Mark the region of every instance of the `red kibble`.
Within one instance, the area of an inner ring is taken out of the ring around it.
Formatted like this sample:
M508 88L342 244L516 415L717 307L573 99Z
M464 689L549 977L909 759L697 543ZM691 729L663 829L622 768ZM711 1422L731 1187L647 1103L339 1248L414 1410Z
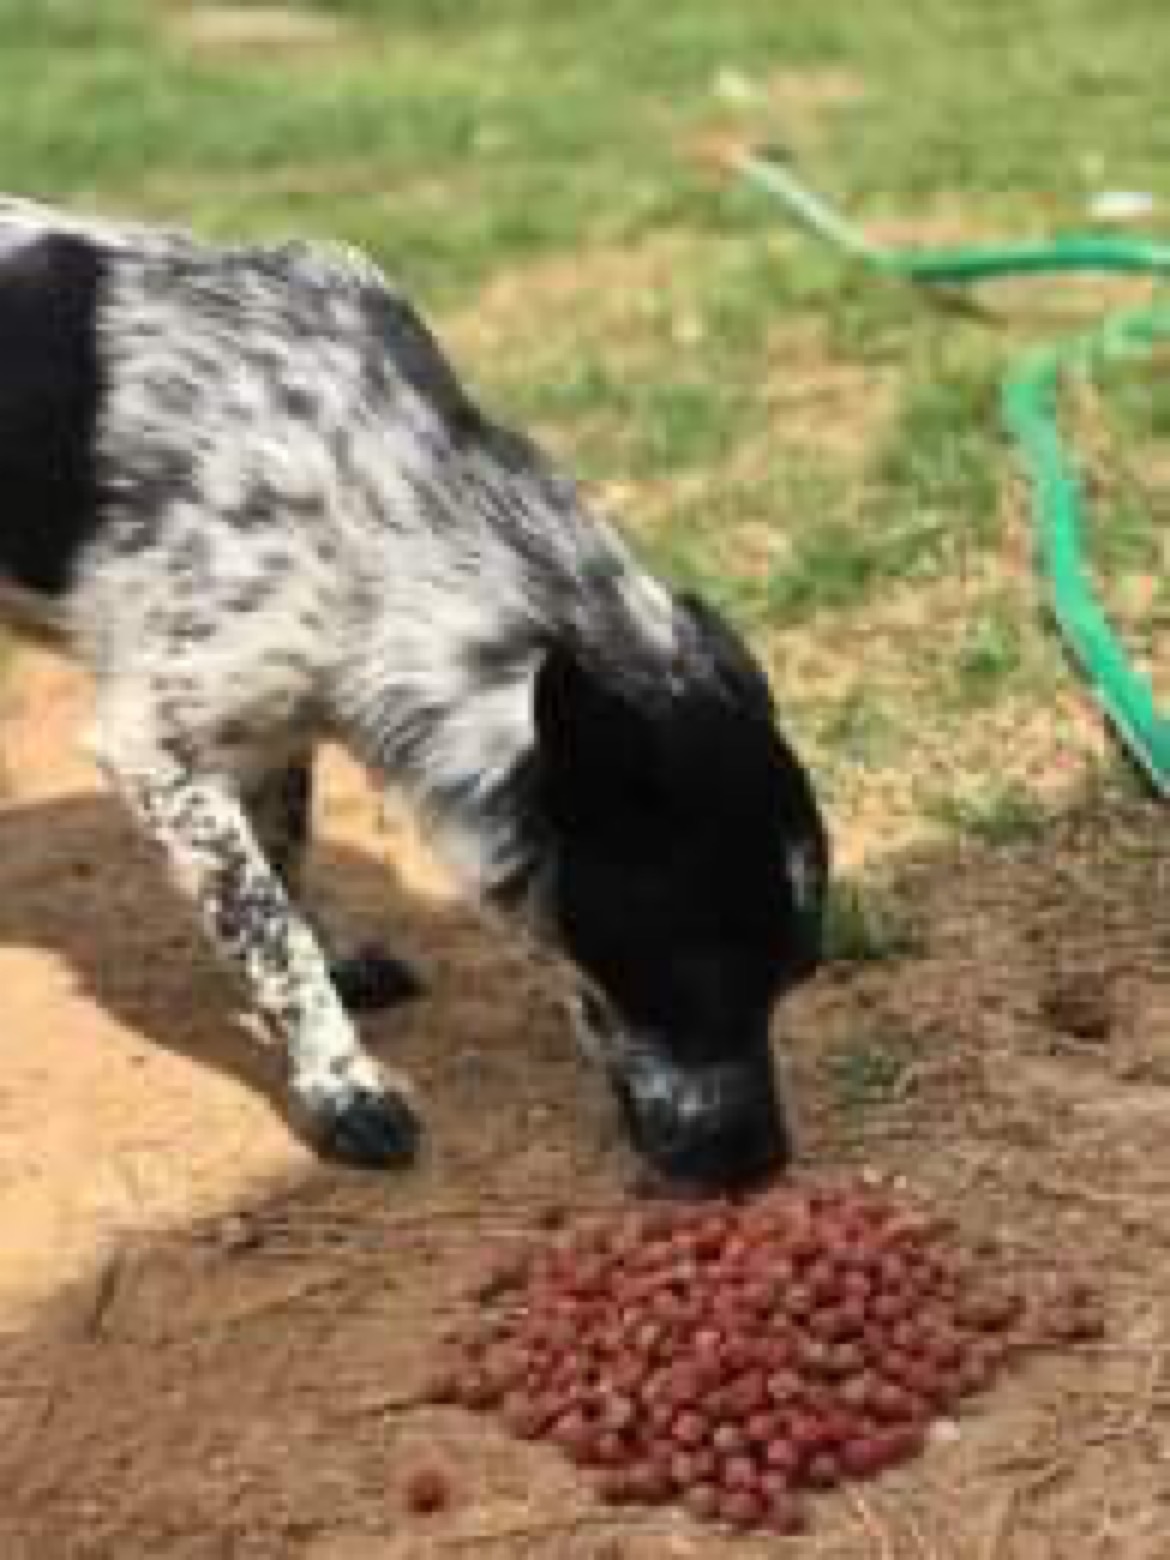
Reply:
M841 1481L842 1467L838 1457L826 1451L814 1453L804 1467L804 1480L813 1489L827 1489L833 1487Z
M753 1489L757 1482L757 1469L752 1459L744 1455L736 1455L727 1459L721 1467L721 1482L726 1489Z
M716 1427L711 1437L711 1444L719 1454L728 1455L738 1452L747 1445L747 1437L742 1427L736 1423L722 1423Z
M767 1380L766 1387L769 1398L774 1404L781 1405L791 1403L800 1397L803 1385L801 1377L793 1370L782 1370L772 1374Z
M785 1491L769 1495L760 1518L761 1525L771 1532L783 1535L795 1535L804 1531L807 1525L805 1510L797 1496L793 1492Z
M807 1284L795 1284L788 1290L783 1302L784 1308L790 1316L796 1319L806 1318L812 1313L816 1306L816 1299Z
M668 1467L670 1480L673 1486L684 1491L699 1480L699 1463L694 1453L686 1451L674 1451L670 1456Z
M886 1325L896 1324L904 1320L910 1312L910 1305L901 1289L885 1288L872 1296L868 1309L870 1316L879 1323Z
M684 1502L689 1513L698 1520L710 1522L716 1519L720 1513L721 1496L717 1487L709 1483L692 1484L684 1493Z
M813 1261L820 1255L822 1248L820 1240L810 1228L795 1234L789 1245L789 1256L794 1263L804 1265Z
M556 1419L551 1426L549 1432L550 1439L567 1451L571 1453L591 1437L591 1427L589 1422L580 1411L573 1410Z
M841 1466L846 1475L852 1478L863 1479L871 1477L880 1471L886 1465L880 1440L873 1436L855 1438L845 1443L840 1452Z
M414 1515L432 1515L448 1508L451 1500L450 1482L446 1474L438 1468L420 1468L411 1474L405 1483L404 1496L407 1509Z
M839 1297L840 1281L838 1270L833 1262L827 1257L823 1257L809 1267L805 1275L805 1281L814 1299L818 1304L825 1305L833 1302Z
M798 1352L799 1363L805 1371L818 1375L823 1373L825 1363L830 1358L830 1348L817 1337L808 1336L802 1342Z
M839 1382L854 1375L865 1367L865 1355L859 1346L852 1342L844 1342L832 1346L828 1349L819 1369L819 1375L833 1381Z
M730 1411L740 1420L745 1420L765 1406L769 1400L765 1378L760 1372L754 1372L741 1377L729 1386L726 1395L726 1401Z
M530 1398L516 1397L505 1403L503 1413L504 1421L510 1431L519 1438L529 1440L538 1438L548 1426L549 1417L544 1409Z
M886 1466L892 1466L899 1463L909 1461L921 1455L925 1446L925 1431L920 1423L911 1423L881 1431L876 1438L880 1445L884 1456Z
M764 1455L767 1466L788 1478L794 1473L799 1464L800 1455L797 1449L790 1440L777 1437L770 1441L765 1449Z
M951 1232L915 1210L900 1208L874 1187L858 1184L841 1188L781 1189L761 1197L659 1207L565 1236L544 1253L505 1256L479 1291L487 1308L467 1335L450 1340L443 1367L425 1389L426 1400L498 1410L515 1435L550 1439L577 1465L598 1468L603 1499L648 1504L676 1497L698 1518L787 1534L804 1525L795 1485L829 1488L847 1478L869 1478L922 1452L928 1424L963 1396L980 1390L1027 1349L1100 1337L1103 1321L1098 1296L1068 1281L1032 1299L1027 1314L993 1247L972 1251L973 1261L948 1248Z
M757 1496L746 1490L735 1490L721 1494L718 1507L720 1517L731 1526L747 1531L755 1527L760 1521L763 1511L762 1505Z
M675 1492L676 1486L668 1468L651 1464L632 1470L631 1478L634 1490L634 1499L648 1505L663 1503L671 1499Z
M681 1446L691 1448L699 1446L707 1437L707 1423L701 1415L693 1411L688 1411L679 1415L674 1421L672 1428L673 1439Z
M900 1385L890 1381L875 1381L870 1397L871 1408L878 1417L884 1420L897 1420L910 1414L913 1409L913 1397Z
M627 1469L609 1469L601 1474L597 1482L598 1495L604 1503L615 1505L631 1503L637 1499L637 1484Z
M599 1416L600 1422L607 1431L619 1432L628 1428L635 1418L634 1406L629 1400L619 1395L615 1395L604 1400L601 1406Z
M873 1406L876 1387L875 1379L868 1371L860 1371L842 1380L837 1390L838 1401L850 1412L862 1414Z
M791 1439L798 1450L804 1453L814 1453L832 1446L836 1438L836 1428L832 1419L818 1411L794 1418L790 1430Z
M627 1461L628 1450L620 1435L609 1431L598 1434L596 1438L596 1459L601 1465L609 1467L618 1467Z

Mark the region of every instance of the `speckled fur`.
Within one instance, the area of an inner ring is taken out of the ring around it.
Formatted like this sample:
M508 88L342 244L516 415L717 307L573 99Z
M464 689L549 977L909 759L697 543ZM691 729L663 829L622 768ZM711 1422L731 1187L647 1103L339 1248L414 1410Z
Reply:
M60 569L68 589L39 593L0 573L0 607L17 626L63 643L92 668L99 692L92 746L113 786L163 850L223 956L245 975L256 1007L287 1043L294 1094L334 1149L361 1160L400 1158L414 1142L406 1082L377 1075L337 998L319 942L296 905L299 860L307 830L307 768L315 742L335 738L415 803L471 895L522 910L530 924L547 929L548 831L532 804L533 682L549 644L564 646L633 699L715 679L709 646L683 626L674 596L637 566L615 532L588 512L577 491L526 439L493 423L469 397L413 310L365 257L325 247L211 248L182 235L92 221L0 199L0 298L7 264L34 269L45 241L67 234L101 267L94 340L101 387L92 448L98 498Z

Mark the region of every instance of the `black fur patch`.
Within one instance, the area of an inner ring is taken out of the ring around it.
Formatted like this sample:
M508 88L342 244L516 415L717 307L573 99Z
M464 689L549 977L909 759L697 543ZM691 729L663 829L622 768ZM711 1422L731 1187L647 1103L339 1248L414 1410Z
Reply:
M428 328L406 302L392 293L372 289L366 293L365 304L377 350L367 363L376 395L384 395L388 367L439 415L448 436L457 444L481 431L482 416L464 389Z
M809 973L818 960L828 851L825 829L807 773L771 722L761 719L756 695L740 706L713 691L693 690L656 708L624 698L566 657L549 657L538 678L535 708L545 804L557 841L557 914L567 948L624 1019L665 1039L677 1063L730 1063L759 1045L775 997ZM816 879L807 905L801 902L790 864L798 851Z
M0 571L26 589L57 597L68 589L78 555L99 525L99 506L95 438L102 384L97 345L97 318L103 281L103 261L97 249L86 241L68 236L47 236L0 257Z

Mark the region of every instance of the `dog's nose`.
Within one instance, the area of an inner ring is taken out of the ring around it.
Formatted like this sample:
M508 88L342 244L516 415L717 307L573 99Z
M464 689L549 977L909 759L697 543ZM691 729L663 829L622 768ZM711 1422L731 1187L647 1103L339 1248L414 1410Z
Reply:
M792 1141L769 1067L754 1066L713 1090L707 1080L681 1080L675 1088L640 1098L632 1092L626 1102L632 1140L637 1151L664 1180L686 1189L711 1192L724 1191L760 1183L783 1170L792 1159Z
M733 1119L681 1133L671 1132L657 1142L646 1140L646 1156L665 1180L696 1191L714 1193L744 1188L762 1183L781 1172L792 1161L791 1142L778 1117L774 1121L758 1118Z

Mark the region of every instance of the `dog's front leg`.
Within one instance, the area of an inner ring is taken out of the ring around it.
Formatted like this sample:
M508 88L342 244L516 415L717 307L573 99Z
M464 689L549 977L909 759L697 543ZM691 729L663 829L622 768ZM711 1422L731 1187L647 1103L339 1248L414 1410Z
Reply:
M326 956L333 985L348 1013L381 1011L408 1001L419 995L423 985L408 963L372 944L356 948L339 946L327 925L305 908L303 893L304 864L309 841L313 788L312 756L307 753L303 758L262 775L250 785L243 800L254 835L269 864L276 871L292 903L299 905Z
M106 737L94 743L100 762L135 816L162 848L180 888L198 904L207 931L220 954L244 975L255 1006L288 1047L294 1103L319 1147L336 1158L365 1165L386 1165L409 1161L417 1145L418 1126L405 1079L386 1077L360 1045L330 978L327 962L310 928L259 849L245 810L230 785L219 778L193 773L162 752L130 758Z

